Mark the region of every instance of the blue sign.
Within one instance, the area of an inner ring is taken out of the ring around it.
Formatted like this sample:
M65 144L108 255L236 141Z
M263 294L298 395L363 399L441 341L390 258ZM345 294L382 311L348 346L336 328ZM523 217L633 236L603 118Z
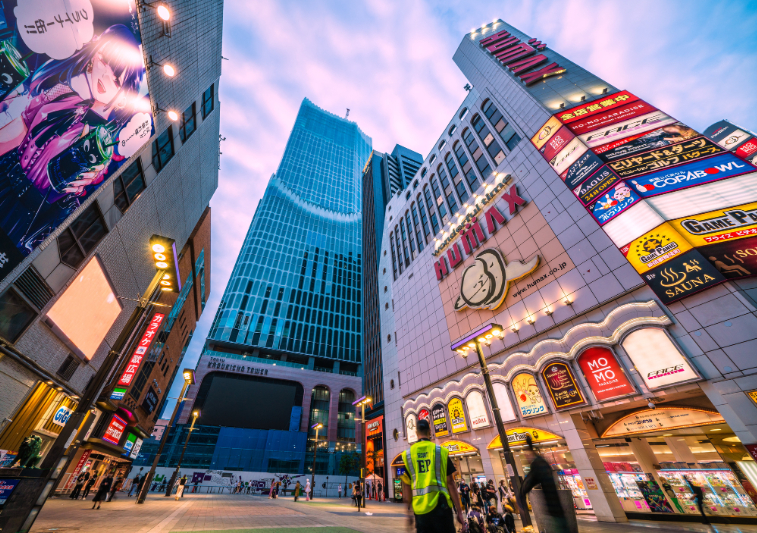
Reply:
M10 496L13 491L18 484L20 480L16 479L0 479L0 505L3 505Z
M68 420L72 412L70 409L62 405L55 414L53 419L53 423L60 426L64 426Z
M685 188L723 179L750 172L756 171L756 168L730 153L726 153L717 156L635 178L626 182L643 198L654 196Z
M127 389L122 387L116 387L112 392L110 399L117 400L121 400L124 396L126 392Z
M621 181L605 194L602 196L589 208L597 221L602 225L608 222L615 217L640 200L640 198L626 183Z

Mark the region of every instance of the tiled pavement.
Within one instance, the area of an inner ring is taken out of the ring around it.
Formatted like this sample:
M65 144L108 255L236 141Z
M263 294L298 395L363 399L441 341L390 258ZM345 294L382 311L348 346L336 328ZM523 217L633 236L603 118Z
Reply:
M100 510L91 510L91 502L73 502L67 499L53 499L45 505L32 531L36 533L55 531L62 533L115 533L122 530L131 533L163 533L224 531L228 533L241 533L253 530L257 533L306 533L312 529L320 533L346 533L357 532L370 533L409 532L403 507L397 504L369 502L367 513L358 513L348 499L323 499L312 502L292 502L291 497L271 500L266 497L242 495L206 495L192 494L179 501L152 494L145 504L136 506L134 499L121 496L112 502L104 503ZM636 521L625 524L598 523L588 516L580 516L579 523L580 533L703 533L709 531L720 533L757 533L757 526L716 525L711 528L697 524Z

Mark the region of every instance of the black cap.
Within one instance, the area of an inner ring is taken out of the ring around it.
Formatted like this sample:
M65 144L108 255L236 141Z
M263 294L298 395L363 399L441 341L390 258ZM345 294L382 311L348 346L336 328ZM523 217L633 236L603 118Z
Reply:
M424 432L429 432L430 430L430 426L428 420L424 419L422 419L417 422L417 430Z

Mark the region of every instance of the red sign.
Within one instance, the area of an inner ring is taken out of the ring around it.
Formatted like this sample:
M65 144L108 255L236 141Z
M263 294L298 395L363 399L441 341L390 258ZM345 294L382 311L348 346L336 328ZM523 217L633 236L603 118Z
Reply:
M421 409L419 413L418 414L418 420L420 420L424 419L428 421L430 421L430 414L428 410L426 409Z
M734 151L735 155L745 159L753 155L757 150L757 139L752 137L742 144Z
M579 366L598 402L634 393L635 391L611 350L603 347L593 347L583 352L578 359Z
M120 379L117 385L126 386L130 385L142 361L159 329L160 325L165 317L163 313L155 313L152 318Z
M591 102L587 104L557 113L554 116L564 124L567 124L587 117L605 110L615 108L638 100L638 98L628 91L622 91Z
M367 421L367 433L368 437L378 436L382 433L383 427L382 421L383 419L383 415L375 419Z
M67 481L64 490L68 489L74 486L76 478L80 473L89 458L91 454L91 450L84 450L74 470Z
M548 140L540 150L545 160L549 162L576 137L567 127L563 126Z
M546 48L546 44L535 38L531 39L526 43L506 31L502 31L479 41L479 44L495 57L526 85L530 85L548 77L564 73L567 69L553 62L537 70L530 70L542 65L548 61L547 57L543 54L536 54Z
M648 114L657 110L656 108L640 100L604 111L574 122L568 126L577 136L611 124L624 121L640 115Z
M102 438L106 441L111 443L117 446L126 428L126 421L125 421L117 415L114 414L112 419L109 425Z
M757 444L744 444L744 446L747 450L751 457L756 461L757 461Z

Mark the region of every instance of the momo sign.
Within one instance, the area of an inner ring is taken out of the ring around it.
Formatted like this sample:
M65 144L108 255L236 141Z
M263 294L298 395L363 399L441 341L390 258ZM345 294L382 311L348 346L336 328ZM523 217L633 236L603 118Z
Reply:
M612 351L604 347L593 347L586 350L578 357L577 361L597 401L603 401L622 396L632 394L636 391L625 374Z
M497 309L506 297L511 283L527 275L535 270L539 264L540 258L537 254L526 262L514 261L508 265L499 250L491 248L483 251L477 255L474 263L464 270L460 284L460 295L453 306L456 311L460 311L466 308L477 309Z

